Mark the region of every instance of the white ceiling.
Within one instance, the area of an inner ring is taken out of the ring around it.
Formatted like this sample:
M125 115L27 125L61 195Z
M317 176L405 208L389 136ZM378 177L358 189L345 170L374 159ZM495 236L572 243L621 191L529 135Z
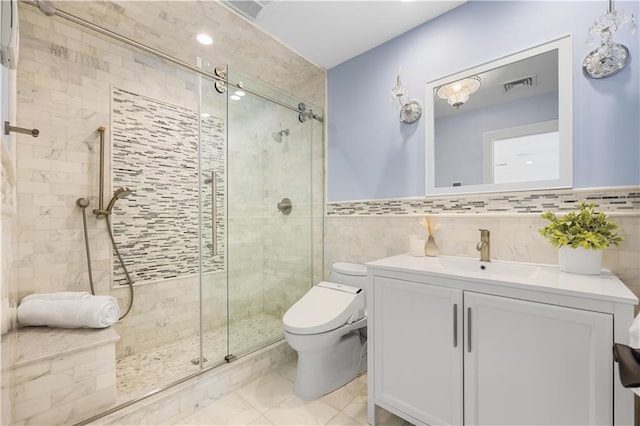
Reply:
M245 7L252 2L257 9L262 8L254 19L248 16L258 27L315 64L328 69L371 49L411 29L464 3L465 1L447 0L443 1L427 0L404 1L400 0L370 0L366 1L338 0L278 0L272 1L258 0L240 2L228 1L227 4L244 3Z

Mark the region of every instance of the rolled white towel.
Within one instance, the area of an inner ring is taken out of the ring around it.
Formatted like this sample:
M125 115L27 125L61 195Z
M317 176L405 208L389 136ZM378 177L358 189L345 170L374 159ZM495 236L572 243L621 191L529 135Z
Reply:
M60 300L83 299L87 299L91 297L91 294L87 292L81 292L66 291L62 292L42 293L36 293L25 296L20 303L24 303L26 301L38 299L39 300Z
M105 328L113 324L118 320L120 312L117 300L111 296L90 296L89 298L63 299L38 299L24 300L19 306L17 311L18 321L22 326L42 326L68 328Z

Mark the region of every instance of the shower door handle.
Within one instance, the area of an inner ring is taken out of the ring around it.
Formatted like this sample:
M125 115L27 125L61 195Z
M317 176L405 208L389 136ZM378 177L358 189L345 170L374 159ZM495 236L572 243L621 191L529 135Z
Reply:
M212 204L212 251L213 256L218 256L217 231L217 196L216 192L217 186L217 175L214 169L211 172Z

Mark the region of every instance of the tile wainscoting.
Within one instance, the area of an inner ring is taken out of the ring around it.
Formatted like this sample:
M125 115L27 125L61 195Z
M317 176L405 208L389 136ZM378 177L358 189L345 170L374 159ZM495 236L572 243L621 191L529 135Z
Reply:
M325 276L329 276L331 264L336 261L363 262L407 252L409 234L426 234L424 227L419 222L424 215L430 215L436 228L435 237L441 255L447 255L480 258L475 246L479 238L479 228L489 229L491 233L491 255L493 259L551 264L557 264L557 249L551 246L537 231L549 222L539 217L542 211L567 211L575 209L575 203L585 200L596 203L599 210L606 211L619 226L626 239L619 247L613 247L604 251L603 266L616 274L636 295L640 295L640 188L634 187L580 190L538 191L453 197L426 198L328 203L325 221Z

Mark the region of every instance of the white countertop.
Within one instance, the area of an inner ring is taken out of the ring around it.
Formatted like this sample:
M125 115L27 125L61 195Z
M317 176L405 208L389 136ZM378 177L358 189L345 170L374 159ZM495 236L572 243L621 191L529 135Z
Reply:
M499 261L493 261L489 263L481 262L472 258L465 258L445 256L429 257L415 257L408 254L403 254L373 261L366 264L370 275L376 271L395 271L469 281L480 281L501 286L524 289L603 300L634 305L638 303L638 299L624 283L608 270L603 269L601 275L585 275L562 272L554 265ZM457 260L478 261L478 270L456 270L444 267L439 259L446 260ZM531 273L522 275L510 275L490 272L491 264L527 268L531 268ZM487 265L487 270L479 269L482 264Z

